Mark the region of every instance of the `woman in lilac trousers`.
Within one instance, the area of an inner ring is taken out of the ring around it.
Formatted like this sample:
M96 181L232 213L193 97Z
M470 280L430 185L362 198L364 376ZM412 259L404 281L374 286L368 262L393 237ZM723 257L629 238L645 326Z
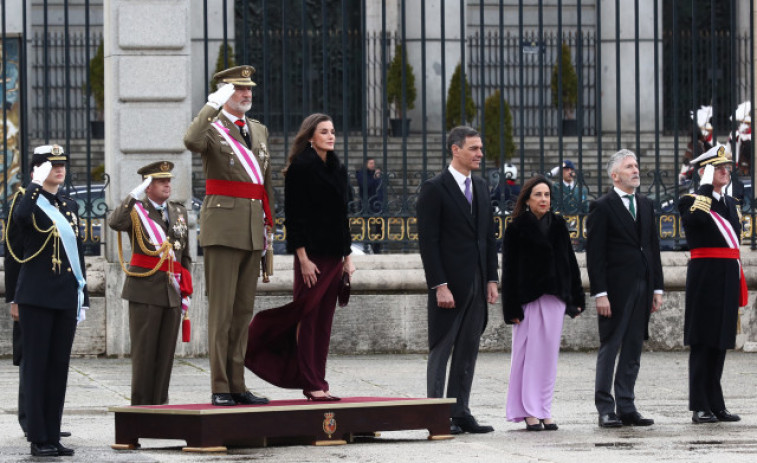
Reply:
M578 265L565 220L551 211L551 183L544 176L535 176L525 183L517 200L511 224L506 229L503 246L502 299L505 322L513 325L511 366L506 411L507 420L515 422L525 421L529 431L557 430L558 426L552 418L551 409L564 315L576 316L582 311L585 301Z

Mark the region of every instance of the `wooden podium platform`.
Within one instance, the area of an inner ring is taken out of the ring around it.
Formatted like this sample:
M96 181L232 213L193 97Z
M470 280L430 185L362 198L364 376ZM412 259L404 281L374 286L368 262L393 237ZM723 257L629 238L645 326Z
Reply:
M450 408L456 399L418 399L363 397L351 397L335 402L316 402L304 400L272 401L268 404L227 407L218 407L208 404L109 407L109 411L114 413L116 441L112 448L120 450L139 448L139 438L186 440L184 451L226 451L226 446L265 446L270 443L291 441L327 445L344 444L358 436L375 436L381 431L424 429L429 431L429 439L450 439Z

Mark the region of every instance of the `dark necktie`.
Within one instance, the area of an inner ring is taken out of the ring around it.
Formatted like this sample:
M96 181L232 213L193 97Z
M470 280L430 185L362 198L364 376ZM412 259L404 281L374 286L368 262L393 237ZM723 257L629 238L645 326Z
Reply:
M251 140L249 132L246 125L245 121L241 119L237 119L234 123L239 129L242 135L242 136L246 143L248 148L251 148Z
M472 178L468 177L465 180L465 189L464 194L468 202L468 203L472 205L472 198L471 183L471 179Z
M628 194L624 196L628 199L629 203L628 209L632 216L635 221L636 218L636 214L634 202L634 196L630 194Z

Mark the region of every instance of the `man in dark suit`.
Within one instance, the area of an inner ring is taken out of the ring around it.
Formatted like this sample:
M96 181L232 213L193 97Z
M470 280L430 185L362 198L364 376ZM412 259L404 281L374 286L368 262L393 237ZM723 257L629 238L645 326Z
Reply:
M192 285L190 269L191 259L188 247L188 222L186 209L180 202L170 201L172 172L174 164L167 161L158 161L140 168L137 172L143 180L114 210L109 219L109 225L113 230L125 232L131 241L132 255L121 297L129 301L129 323L132 370L131 405L162 405L168 403L168 394L177 338L182 316L188 308Z
M634 388L638 374L643 341L648 338L648 325L651 313L659 309L662 303L663 278L655 216L652 201L636 192L640 184L639 169L635 153L624 149L614 154L609 160L607 171L615 186L612 190L591 204L588 218L586 251L591 293L596 299L600 340L600 346L597 358L595 389L595 405L599 411L599 427L619 427L623 425L648 426L654 423L653 419L645 418L636 410ZM611 393L614 378L615 399ZM620 349L620 355L615 369L616 358Z
M429 397L443 397L447 365L451 352L452 358L446 396L458 399L452 409L451 433L458 434L463 432L484 433L493 431L493 427L479 425L470 412L469 399L480 339L487 322L487 303L496 303L498 298L497 281L497 263L493 215L486 183L482 177L471 177L471 171L479 169L483 146L479 133L472 128L460 126L451 130L446 141L452 157L449 167L422 185L417 204L417 211L420 251L428 287L428 312L429 354L427 368L427 392Z
M723 421L732 422L741 420L738 415L730 413L726 408L720 383L727 349L734 349L739 307L747 304L747 288L740 262L741 215L737 200L725 193L725 187L730 183L733 163L726 155L726 145L717 145L693 160L692 164L699 168L700 186L696 193L682 197L679 203L679 209L691 255L687 272L684 335L684 344L690 346L689 370L689 409L693 412L692 421L697 424Z

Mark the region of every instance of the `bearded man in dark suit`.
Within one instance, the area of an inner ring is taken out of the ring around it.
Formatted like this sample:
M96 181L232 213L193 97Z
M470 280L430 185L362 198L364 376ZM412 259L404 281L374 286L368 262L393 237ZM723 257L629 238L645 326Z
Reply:
M625 425L648 426L654 423L652 419L642 417L635 407L634 387L638 375L643 341L648 339L648 325L651 313L659 309L662 303L663 278L653 202L637 192L640 182L638 163L634 153L624 149L614 154L608 162L607 171L614 184L613 189L590 205L590 213L587 220L587 236L586 251L591 293L596 299L600 340L596 371L595 390L595 405L599 412L599 427L619 427ZM611 393L614 378L615 398ZM616 370L615 363L620 351Z
M443 397L447 364L452 353L447 395L458 400L452 408L451 433L458 434L463 432L484 433L493 431L493 427L479 425L469 410L469 399L480 339L487 322L487 303L496 303L498 296L497 283L498 279L493 214L486 182L482 177L471 177L471 171L479 168L484 149L480 134L472 128L460 126L451 130L447 139L447 146L452 157L449 167L422 185L417 204L417 213L420 251L428 287L428 314L429 354L427 368L427 397Z

